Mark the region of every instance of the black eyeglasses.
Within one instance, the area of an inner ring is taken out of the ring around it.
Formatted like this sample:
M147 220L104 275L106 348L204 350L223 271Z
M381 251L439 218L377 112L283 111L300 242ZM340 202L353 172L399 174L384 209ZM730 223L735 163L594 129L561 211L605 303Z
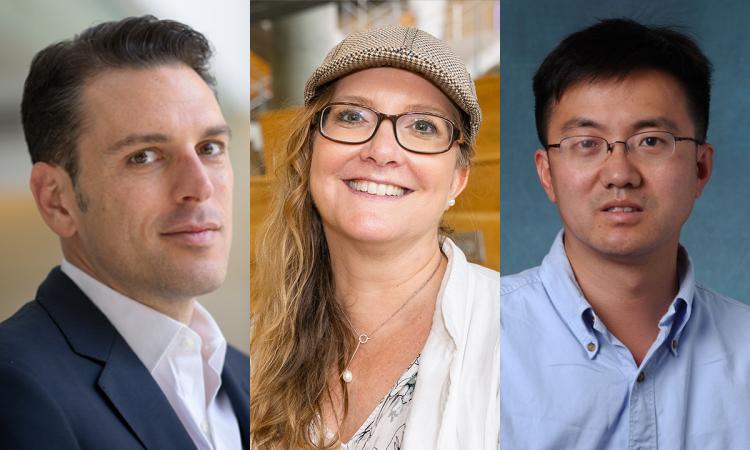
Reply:
M599 136L571 136L563 138L558 144L547 144L544 149L559 148L561 156L577 164L585 165L602 163L614 149L615 144L620 143L624 145L626 154L637 160L646 161L662 160L671 156L675 150L677 142L690 141L702 146L703 142L691 137L680 137L666 131L647 131L634 134L623 141L616 141L610 142Z
M325 106L319 113L319 130L324 137L334 142L348 144L362 144L373 138L383 120L388 119L392 124L395 137L398 144L407 151L422 154L437 154L447 152L459 138L461 134L457 125L449 119L434 113L420 112L409 112L393 115L384 114L373 109L359 104L342 102L335 102Z

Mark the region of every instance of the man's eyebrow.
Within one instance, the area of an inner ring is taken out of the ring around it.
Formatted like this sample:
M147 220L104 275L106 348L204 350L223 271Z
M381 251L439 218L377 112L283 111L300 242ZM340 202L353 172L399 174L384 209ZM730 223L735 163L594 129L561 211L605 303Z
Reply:
M124 148L136 145L147 144L161 144L170 142L173 139L168 135L161 133L133 133L115 142L107 148L107 152L114 153ZM225 135L231 139L231 130L228 125L223 124L207 128L202 134L201 139Z
M133 133L115 142L107 148L107 152L114 153L126 147L141 144L165 143L170 141L170 136L160 133L145 133L143 134Z
M202 136L203 139L207 138L221 135L225 135L230 138L232 135L231 128L226 124L219 125L210 127L205 130Z
M634 132L646 128L663 128L671 131L675 131L679 129L675 121L663 116L660 116L637 120L631 127ZM591 119L584 117L575 117L562 124L561 131L567 131L576 128L593 128L599 130L605 130L605 126Z
M634 131L640 130L646 128L659 128L666 129L670 131L677 131L679 128L677 124L672 120L666 117L660 116L659 117L649 118L640 120L635 123L632 127Z
M599 130L603 130L605 127L601 124L591 119L584 117L575 117L563 123L560 131L567 131L576 128L593 128Z

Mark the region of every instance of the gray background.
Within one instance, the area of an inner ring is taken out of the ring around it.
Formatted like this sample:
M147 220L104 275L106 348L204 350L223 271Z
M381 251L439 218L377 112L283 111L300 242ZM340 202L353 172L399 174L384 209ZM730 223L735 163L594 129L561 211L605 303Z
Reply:
M59 240L46 226L37 212L28 184L31 164L22 132L19 108L24 83L32 56L51 43L68 38L92 25L133 15L149 14L184 22L207 36L215 50L211 68L217 78L219 98L224 115L233 131L230 153L234 170L234 234L228 274L223 287L199 299L219 324L227 340L245 352L249 350L249 163L249 3L245 0L216 0L210 3L200 0L68 0L61 2L46 0L0 0L0 146L0 295L0 322L9 317L25 303L33 298L37 288L52 267L59 264L62 258Z
M750 39L747 30L750 19L750 2L740 1L708 2L704 0L677 0L653 2L634 1L534 0L501 0L501 273L510 274L540 264L561 224L556 207L548 201L537 181L532 153L540 146L535 133L531 80L534 72L545 56L567 35L604 18L628 17L644 23L662 25L676 25L695 37L714 65L712 99L708 139L715 147L713 176L682 232L682 244L687 247L695 264L698 282L750 304L750 280L749 271L750 232L746 225L750 216L750 182L746 173L750 170L750 125L748 116L750 105Z

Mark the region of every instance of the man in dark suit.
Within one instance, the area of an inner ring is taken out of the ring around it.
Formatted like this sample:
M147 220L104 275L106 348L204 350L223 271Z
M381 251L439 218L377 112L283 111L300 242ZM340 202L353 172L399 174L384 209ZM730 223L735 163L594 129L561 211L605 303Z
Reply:
M51 45L35 56L25 86L22 105L23 127L33 164L30 185L41 217L60 238L64 259L61 266L53 269L30 302L0 326L0 449L236 449L249 447L249 359L228 345L210 314L195 299L216 289L224 280L231 241L231 197L233 176L228 154L229 130L212 89L213 79L207 70L211 47L201 34L178 22L142 17L100 24L67 41Z

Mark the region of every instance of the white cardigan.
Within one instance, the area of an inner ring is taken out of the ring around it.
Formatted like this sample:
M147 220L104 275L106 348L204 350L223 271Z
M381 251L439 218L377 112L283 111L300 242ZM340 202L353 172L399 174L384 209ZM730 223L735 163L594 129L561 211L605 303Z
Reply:
M457 449L494 450L498 449L499 421L499 306L499 273L468 262L464 254L451 240L446 239L442 248L449 260L439 293L431 330L421 354L419 371L408 418L402 448L406 450L453 450Z

